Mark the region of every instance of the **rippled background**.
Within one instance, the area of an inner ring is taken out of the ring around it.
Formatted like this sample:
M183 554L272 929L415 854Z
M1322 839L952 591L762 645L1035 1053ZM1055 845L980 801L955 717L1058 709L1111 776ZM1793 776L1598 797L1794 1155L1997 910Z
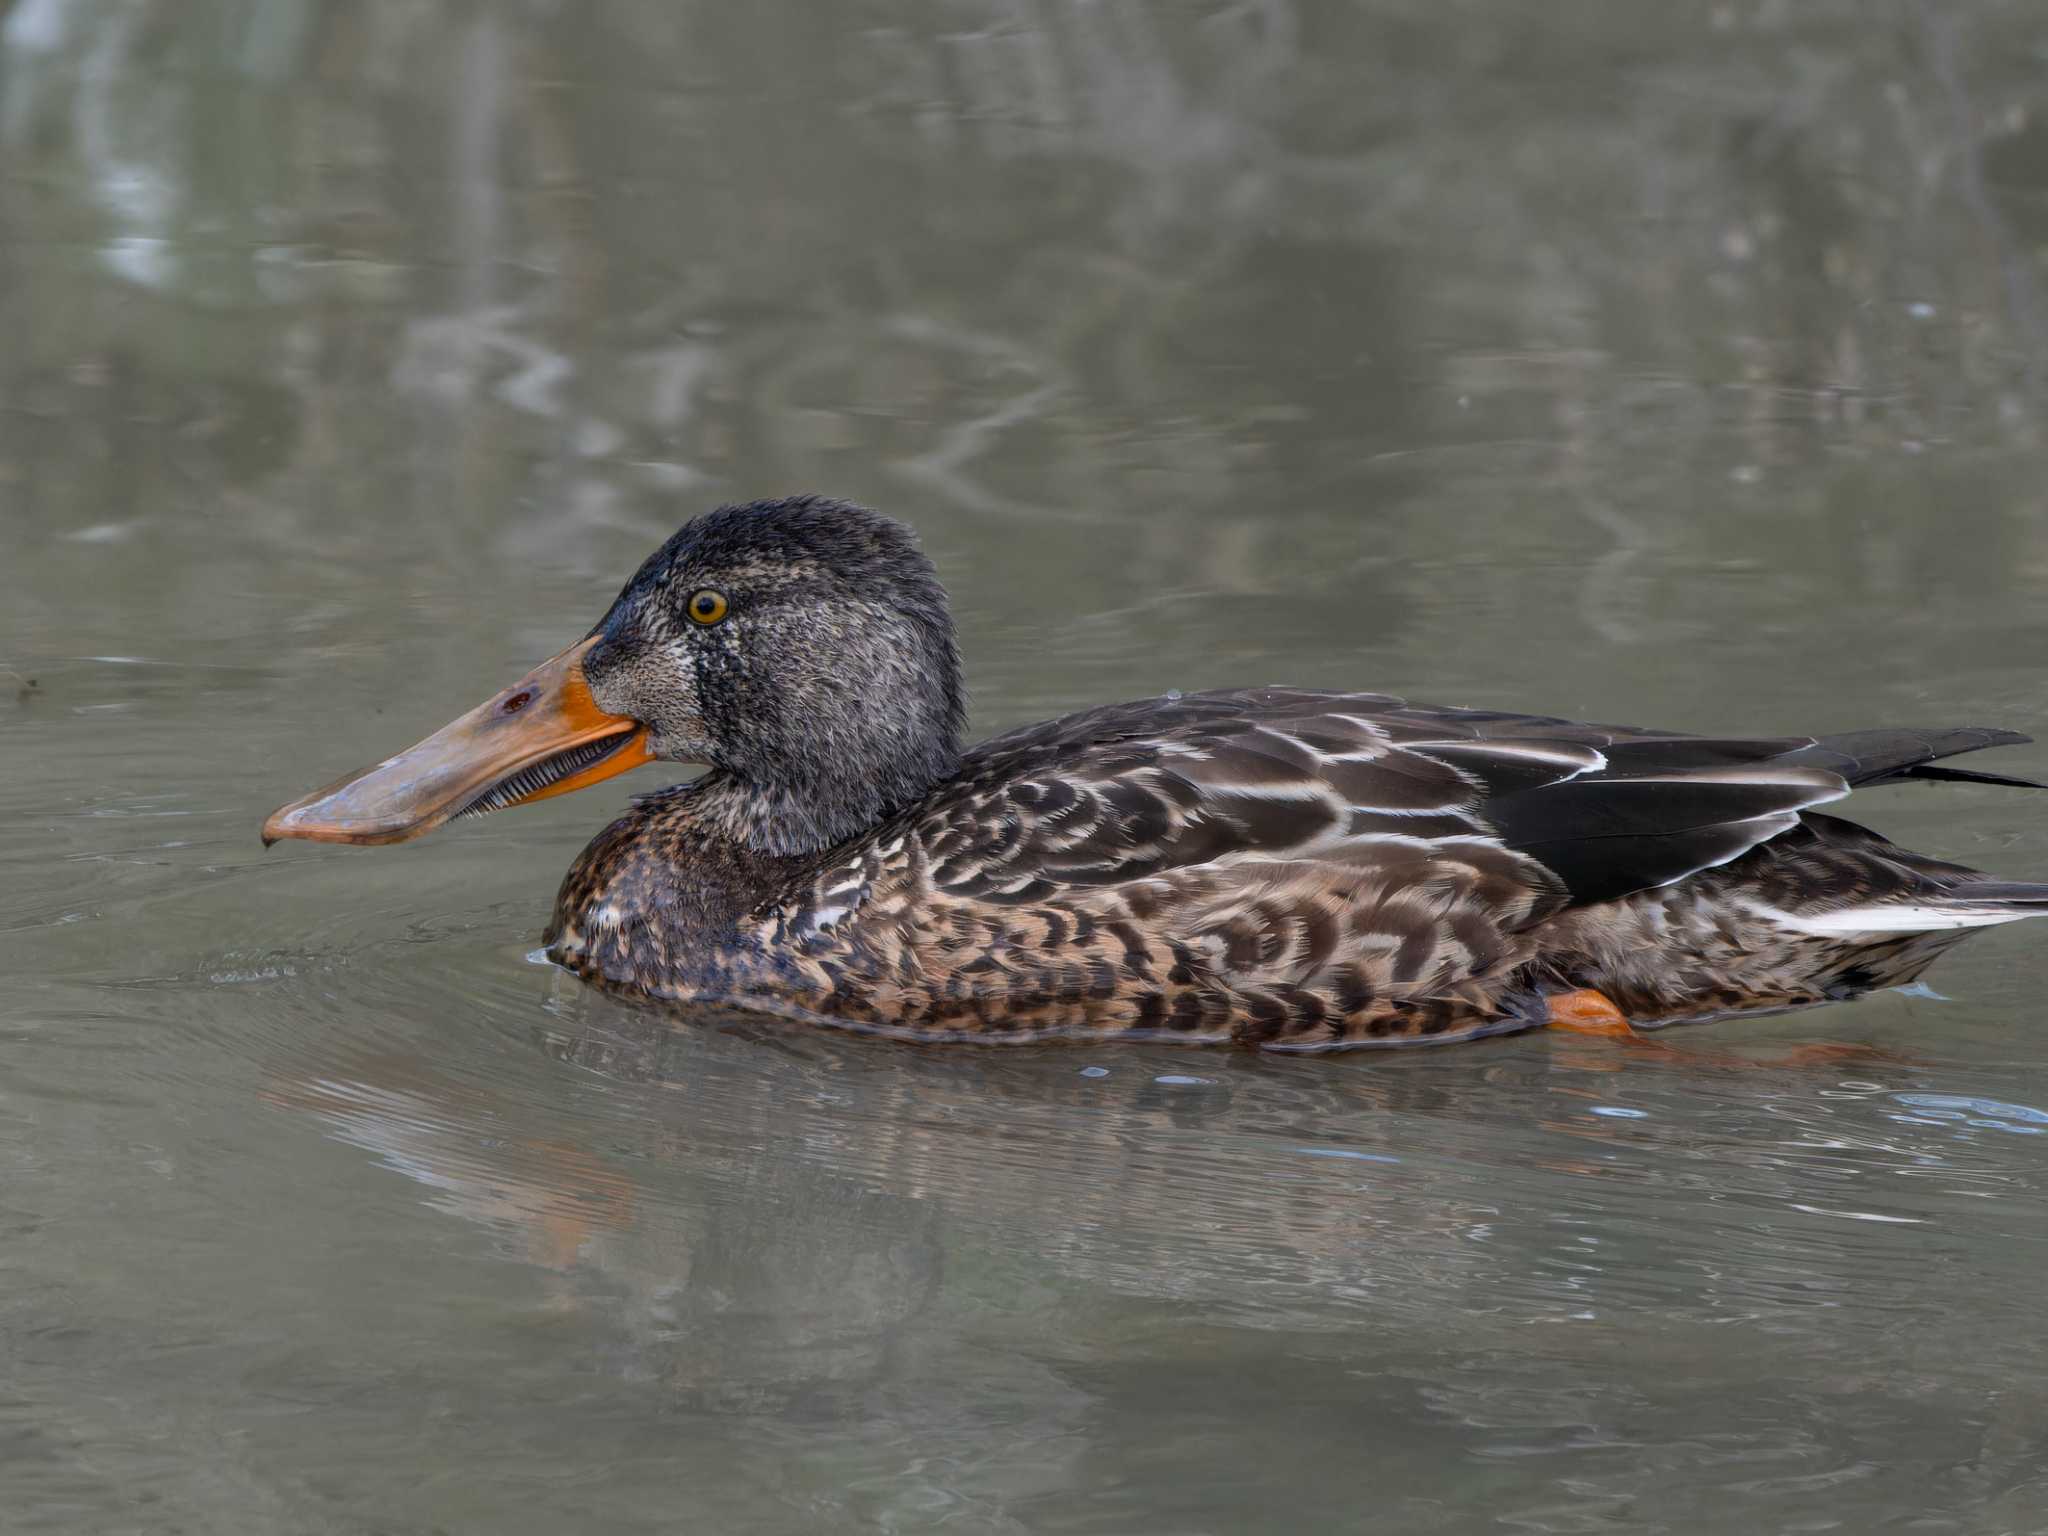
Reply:
M1992 931L1935 969L1939 991L1688 1031L1657 1053L1538 1036L1432 1053L1270 1061L1154 1048L922 1050L606 1005L529 957L560 871L628 792L616 784L384 851L257 845L274 804L422 734L582 632L636 562L684 517L722 499L813 489L875 502L917 523L958 601L979 730L1163 688L1282 680L1749 733L1907 722L2048 725L2048 10L2027 2L1444 0L868 0L848 5L412 0L0 0L0 1526L88 1532L1816 1532L2047 1531L2048 932ZM2048 873L2048 804L1961 786L1863 796L1861 814L1911 845L2017 876Z

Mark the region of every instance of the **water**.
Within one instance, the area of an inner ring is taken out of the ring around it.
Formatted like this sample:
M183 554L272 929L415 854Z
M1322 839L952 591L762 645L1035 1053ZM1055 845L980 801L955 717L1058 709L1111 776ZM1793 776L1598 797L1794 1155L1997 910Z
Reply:
M1749 1532L2048 1531L2042 1265L2048 1258L2048 947L2030 930L1976 937L1914 995L1686 1031L1660 1053L1528 1037L1433 1053L1295 1061L1141 1048L922 1050L722 1018L663 1020L598 1000L529 956L560 870L628 792L618 783L385 850L257 846L272 806L435 727L580 633L656 540L714 500L814 488L887 506L920 526L958 601L979 730L1168 688L1286 680L1710 729L1781 732L1907 721L2048 725L2048 512L2041 489L2048 304L2048 13L2027 4L1091 5L1065 0L843 7L23 0L0 8L0 933L0 1525L19 1531ZM2019 792L1957 788L1860 796L1861 815L1911 845L2017 876L2048 873L2048 810Z

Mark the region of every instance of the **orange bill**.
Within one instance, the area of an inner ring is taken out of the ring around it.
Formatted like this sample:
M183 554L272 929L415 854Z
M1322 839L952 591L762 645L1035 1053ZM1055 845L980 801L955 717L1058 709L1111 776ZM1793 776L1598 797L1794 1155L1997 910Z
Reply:
M596 639L592 636L542 664L510 687L404 752L278 809L262 828L266 845L284 838L363 844L393 843L421 836L453 818L537 800L583 788L653 760L645 728L635 719L606 713L594 701L581 663Z

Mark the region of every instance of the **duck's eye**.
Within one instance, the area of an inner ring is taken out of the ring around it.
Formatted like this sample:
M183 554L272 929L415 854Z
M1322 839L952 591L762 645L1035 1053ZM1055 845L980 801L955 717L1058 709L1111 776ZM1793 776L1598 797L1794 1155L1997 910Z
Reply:
M730 605L725 595L713 589L706 588L695 592L688 601L687 611L691 620L702 627L714 625L726 618Z

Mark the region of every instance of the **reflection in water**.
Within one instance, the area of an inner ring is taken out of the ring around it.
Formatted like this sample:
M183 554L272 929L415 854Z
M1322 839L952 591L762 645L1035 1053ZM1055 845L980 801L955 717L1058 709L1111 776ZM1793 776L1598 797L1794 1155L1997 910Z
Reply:
M260 814L359 746L410 738L576 635L650 544L713 500L813 489L880 503L918 524L958 599L981 729L1165 689L1281 680L1743 732L1932 718L2039 721L2048 559L2039 462L2048 335L2048 133L2039 6L1264 1L1153 7L1022 0L779 9L659 0L463 5L436 0L0 0L0 1359L0 1486L24 1529L970 1531L2035 1529L2045 1505L2038 1270L2044 1199L2039 949L1992 935L1927 995L1690 1031L1647 1052L1540 1038L1397 1060L1272 1062L1140 1048L946 1052L623 1010L519 961L599 807L575 799L373 855L259 849ZM2048 867L2048 832L2014 828L2012 803L1961 789L1872 806L1900 840L2021 876Z
M1719 603L1777 612L1799 567L1716 581L1726 530L1799 515L1815 554L1857 524L1848 578L1874 599L2038 554L1995 458L1978 460L1974 538L1930 539L1914 520L1867 526L1888 478L1844 449L1891 460L2035 445L2045 309L2026 249L2043 162L2021 13L1908 16L1898 36L1799 17L1700 12L1650 43L1619 6L1568 42L1508 7L1479 28L1276 3L1180 17L1049 4L934 33L840 17L788 36L766 17L697 8L269 7L29 0L4 21L5 137L13 220L45 234L18 254L16 311L37 337L7 363L6 395L114 440L124 488L76 471L96 456L11 445L53 525L90 500L96 526L167 514L145 465L263 491L227 514L260 543L369 559L380 507L435 507L399 537L403 553L602 570L674 521L658 493L812 485L985 522L1133 511L1114 552L1149 563L1161 593L1195 582L1258 590L1261 570L1319 571L1428 631L1435 571L1358 568L1355 508L1396 509L1373 543L1442 558L1435 520L1455 513L1466 538L1513 550L1533 517L1553 550L1593 571L1583 597L1591 637L1609 644L1695 622L1703 556ZM1566 60L1623 94L1550 92L1542 84ZM1904 205L1874 193L1906 164L1939 167ZM709 63L774 56L773 91ZM1061 225L1047 234L1047 167L1063 168ZM1682 462L1711 503L1659 484ZM1901 47L1926 60L1903 81L1889 67ZM120 320L90 301L113 274ZM1589 201L1622 205L1617 223L1580 216ZM916 195L874 196L876 167ZM1512 164L1475 177L1509 134Z
M1450 1295L1481 1296L1514 1327L1623 1304L1755 1320L1777 1304L1803 1306L1814 1278L1840 1262L1838 1235L1809 1223L1772 1224L1757 1213L1808 1210L1804 1197L1885 1203L1869 1220L1922 1224L1911 1179L1939 1178L1946 1188L2008 1186L2031 1175L1937 1137L1901 1137L1888 1126L1944 1126L1940 1106L1978 1100L1896 1090L1760 1052L1669 1053L1666 1084L1640 1071L1616 1077L1617 1046L1538 1043L1517 1051L1477 1047L1465 1064L1283 1065L1208 1053L1198 1075L1174 1051L1128 1048L948 1052L826 1037L748 1020L683 1022L574 996L536 1039L542 1053L631 1093L605 1096L592 1139L508 1140L521 1113L482 1084L454 1084L409 1057L324 1062L319 1077L271 1089L271 1102L317 1115L347 1141L435 1191L436 1205L518 1238L528 1259L562 1271L581 1261L630 1272L639 1256L685 1254L691 1243L653 1235L676 1221L770 1205L787 1234L881 1195L931 1210L953 1238L1034 1255L1062 1277L1146 1300L1223 1300L1260 1276L1260 1323L1350 1327L1338 1299L1370 1306L1380 1326L1426 1328ZM1666 1247L1672 1265L1600 1265L1595 1232L1616 1221L1624 1239ZM1504 1211L1501 1184L1516 1167L1557 1179L1542 1212ZM1730 1239L1801 1259L1789 1290L1728 1255ZM817 1244L821 1290L839 1284L842 1241ZM1563 1230L1555 1256L1529 1267L1530 1238ZM1646 1212L1694 1201L1702 1219L1671 1224ZM786 1277L789 1256L773 1244L753 1257ZM1896 1305L1924 1305L1904 1274ZM1897 1115L1896 1103L1933 1106L1923 1117ZM655 1290L685 1277L656 1275L639 1284ZM1716 1134L1714 1103L1737 1129Z
M1566 1457L1576 1500L1615 1519L1676 1506L1640 1458L1711 1423L1712 1463L1756 1497L1828 1497L1846 1481L1899 1486L1874 1460L1844 1455L1825 1422L1873 1388L1928 1434L1999 1370L1964 1342L2025 1313L2025 1284L1965 1317L1924 1278L1965 1261L1953 1231L1953 1197L2038 1199L2040 1170L1948 1139L1945 1122L1899 1116L1894 1105L1946 1098L1721 1049L1662 1072L1615 1074L1611 1046L1538 1040L1361 1066L1264 1060L1133 1048L958 1053L848 1041L738 1019L679 1023L558 987L527 1047L589 1091L546 1141L512 1139L526 1084L459 1083L419 1060L342 1056L267 1095L429 1190L429 1203L502 1235L500 1252L549 1271L549 1304L603 1319L602 1369L689 1403L787 1421L820 1393L855 1393L871 1431L950 1451L1004 1426L1014 1449L891 1487L978 1505L1011 1479L1044 1480L1048 1509L1064 1509L1072 1457L1144 1456L1157 1438L1122 1419L1186 1428L1188 1466L1201 1464L1214 1372L1226 1371L1284 1444L1318 1420L1369 1431L1422 1466ZM1913 1329L1939 1373L1875 1386L1860 1356L1862 1328ZM925 1394L993 1357L1013 1362L929 1418ZM1343 1509L1352 1477L1302 1469L1304 1509ZM1209 1477L1204 1508L1229 1507L1261 1477ZM1833 1343L1808 1320L1832 1314L1857 1320ZM1422 1486L1389 1473L1374 1483L1399 1503ZM1979 1447L2005 1467L1992 1481L2024 1476L2013 1452ZM1020 1381L1006 1373L1026 1359L1048 1374Z

